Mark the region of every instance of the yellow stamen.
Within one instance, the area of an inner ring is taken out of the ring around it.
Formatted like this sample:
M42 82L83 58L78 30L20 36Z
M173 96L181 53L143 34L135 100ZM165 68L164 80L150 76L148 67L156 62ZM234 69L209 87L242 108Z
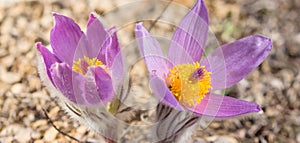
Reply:
M83 75L85 75L87 73L89 65L90 66L101 66L103 65L104 67L103 63L96 58L93 58L91 59L85 56L84 57L83 59L79 59L73 63L72 70L77 72Z
M179 102L187 106L192 106L196 104L199 104L212 87L211 86L211 78L210 76L211 72L208 72L205 68L205 66L200 66L199 62L196 62L192 64L184 64L178 65L170 69L169 73L166 79L166 83L168 86L170 90Z

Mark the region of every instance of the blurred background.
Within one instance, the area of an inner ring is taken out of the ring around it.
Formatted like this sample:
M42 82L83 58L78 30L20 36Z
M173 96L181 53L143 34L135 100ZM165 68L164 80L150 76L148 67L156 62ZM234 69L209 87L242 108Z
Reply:
M61 131L75 138L81 142L98 142L101 138L71 119L58 107L56 96L51 96L40 80L36 65L36 51L35 42L40 41L45 45L49 44L50 31L53 25L52 12L60 13L72 18L84 29L90 12L95 12L102 16L102 21L108 27L115 25L121 29L118 33L120 43L126 48L135 38L133 28L136 21L149 18L145 22L145 26L150 28L152 21L160 15L162 19L167 18L172 25L178 23L184 15L194 4L195 0L175 0L171 3L180 6L180 10L170 6L164 11L169 2L156 0L73 0L66 1L50 0L37 1L29 0L14 0L10 1L0 0L0 142L75 142L77 141L56 130L46 117L43 111L44 108L55 126ZM193 135L193 139L189 142L202 143L216 142L223 143L253 142L257 143L278 142L300 143L300 72L300 0L249 0L245 1L233 0L205 0L210 16L210 29L215 35L220 45L233 41L252 34L262 34L269 37L273 40L273 48L267 59L254 71L231 90L227 95L237 98L258 103L264 109L264 114L253 118L237 119L230 119L212 122L209 127L204 130L198 129ZM149 92L146 79L147 73L143 61L135 65L135 72L131 73L140 89L140 93ZM165 36L170 39L176 27L167 23L165 19L156 23L153 27L151 33ZM148 116L138 117L144 114L132 114L131 123L137 124ZM133 100L142 105L148 102L146 98L140 99L136 96ZM125 137L130 143L130 133ZM138 50L132 50L133 53L139 54Z

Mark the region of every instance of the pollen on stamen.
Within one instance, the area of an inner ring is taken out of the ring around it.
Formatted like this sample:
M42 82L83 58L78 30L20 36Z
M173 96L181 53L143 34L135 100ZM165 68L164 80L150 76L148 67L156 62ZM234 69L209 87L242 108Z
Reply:
M211 79L210 75L211 73L206 70L205 66L201 66L197 61L196 63L190 64L184 64L178 65L172 68L169 73L166 79L166 83L177 100L181 103L187 106L192 106L196 104L199 104L201 101L210 90L211 88Z
M83 59L79 59L73 63L72 70L81 74L84 75L87 73L88 69L88 67L93 66L100 66L104 64L96 58L93 58L91 59L85 56L84 57Z

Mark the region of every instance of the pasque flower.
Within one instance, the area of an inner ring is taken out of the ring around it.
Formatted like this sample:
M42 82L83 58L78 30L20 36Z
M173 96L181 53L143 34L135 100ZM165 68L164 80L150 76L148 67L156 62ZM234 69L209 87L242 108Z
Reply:
M267 57L272 48L272 43L269 38L259 35L255 35L249 36L228 44L223 45L216 49L206 57L202 58L205 50L209 27L209 19L208 12L203 0L199 0L192 9L183 19L180 23L174 34L167 54L167 58L165 58L159 44L139 22L136 26L135 30L139 48L144 59L147 67L150 73L150 85L154 93L161 98L163 103L168 105L178 110L183 110L187 109L198 115L202 115L219 118L225 118L256 112L262 112L260 106L255 103L241 100L226 96L216 95L214 91L228 88L234 85L249 74L253 70Z
M100 21L92 14L90 16L88 21L86 34L82 32L80 28L72 19L62 15L55 13L53 15L55 22L55 24L50 33L50 42L51 48L47 48L39 42L36 45L38 50L42 57L44 65L48 78L57 90L61 92L63 96L74 103L81 105L95 105L101 103L107 103L114 97L114 74L122 73L122 70L114 70L113 64L120 50L117 38L115 26L107 30L106 30Z

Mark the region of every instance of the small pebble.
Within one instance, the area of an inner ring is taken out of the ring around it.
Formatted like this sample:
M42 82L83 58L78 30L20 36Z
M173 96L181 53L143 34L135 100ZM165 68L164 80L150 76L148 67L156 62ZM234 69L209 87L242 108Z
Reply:
M19 94L23 92L25 89L24 85L20 83L16 83L18 84L14 84L11 88L11 92L15 94Z
M31 126L33 126L31 127L35 129L38 128L40 126L48 125L46 124L48 123L47 120L43 119L42 120L38 120L34 122L33 122Z
M33 132L32 129L28 128L23 129L25 128L19 128L17 134L16 132L15 138L20 142L28 142L30 141L32 132Z
M238 143L238 142L235 138L228 136L222 136L218 138L215 142L216 143Z
M43 141L48 141L49 142L54 141L58 133L58 131L52 127L46 131L43 138L45 140Z
M22 79L22 75L19 73L7 72L5 72L1 74L0 77L1 80L6 83L11 84L18 82Z

